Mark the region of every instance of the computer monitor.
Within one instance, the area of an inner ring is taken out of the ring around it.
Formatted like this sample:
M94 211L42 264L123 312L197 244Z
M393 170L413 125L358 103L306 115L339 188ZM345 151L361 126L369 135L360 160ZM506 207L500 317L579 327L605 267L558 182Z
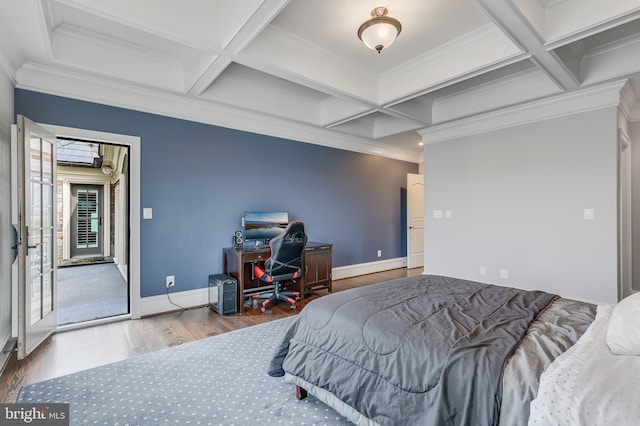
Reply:
M246 245L267 245L271 239L279 235L287 226L289 222L288 212L244 212L244 240Z

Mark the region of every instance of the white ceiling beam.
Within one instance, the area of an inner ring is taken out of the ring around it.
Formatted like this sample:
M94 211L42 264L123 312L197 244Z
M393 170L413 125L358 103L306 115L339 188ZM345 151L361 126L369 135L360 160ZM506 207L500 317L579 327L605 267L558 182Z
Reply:
M188 89L188 93L195 96L201 95L215 80L233 61L239 53L249 45L255 38L259 34L266 28L273 18L279 14L284 7L288 4L290 0L266 0L261 5L247 20L239 32L235 34L231 40L220 53L195 81Z
M498 2L489 0L473 0L513 42L532 55L531 60L557 84L559 88L569 91L577 89L580 83L575 75L571 73L557 57L548 51L544 44L544 38L536 30L527 19L511 1Z

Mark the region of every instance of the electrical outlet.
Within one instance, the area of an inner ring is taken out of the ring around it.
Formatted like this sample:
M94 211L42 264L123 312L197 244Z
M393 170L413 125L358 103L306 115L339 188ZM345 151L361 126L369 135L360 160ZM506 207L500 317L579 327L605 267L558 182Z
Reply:
M169 288L175 286L175 276L171 275L170 276L166 276L166 287Z
M377 257L381 257L382 256L382 252L383 251L379 250L377 252Z

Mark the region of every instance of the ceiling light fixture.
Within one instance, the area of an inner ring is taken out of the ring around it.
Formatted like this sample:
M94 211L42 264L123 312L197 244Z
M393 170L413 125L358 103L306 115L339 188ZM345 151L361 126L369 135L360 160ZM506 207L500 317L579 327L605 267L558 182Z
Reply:
M103 174L108 175L112 174L114 170L113 166L110 164L103 164L101 168Z
M385 48L392 44L400 33L402 28L401 24L398 20L388 16L388 10L384 7L375 7L371 13L371 18L363 23L358 30L358 37L367 47L380 53Z

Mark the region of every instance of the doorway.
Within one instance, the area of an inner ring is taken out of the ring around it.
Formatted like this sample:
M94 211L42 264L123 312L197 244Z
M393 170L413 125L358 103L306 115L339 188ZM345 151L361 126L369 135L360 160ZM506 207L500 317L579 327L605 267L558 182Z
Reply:
M57 264L58 268L57 283L58 326L67 326L129 314L130 296L128 269L129 237L128 233L129 213L128 189L129 147L108 142L57 137Z
M119 159L119 179L114 183L103 184L118 198L104 198L114 201L113 212L119 209L125 213L113 215L115 238L102 240L114 242L113 246L106 244L120 273L126 280L128 290L128 315L117 316L117 320L126 318L139 319L142 311L140 293L140 175L141 137L45 124L38 124L22 115L17 115L16 124L11 127L11 162L12 166L11 206L11 220L15 233L15 258L11 267L12 295L12 333L17 336L17 355L19 360L24 359L53 333L58 331L115 321L111 318L83 323L77 326L57 326L58 285L57 280L58 262L70 256L63 238L68 241L68 221L63 221L63 216L69 209L63 210L68 192L57 176L57 140L63 138L103 144L106 149L117 145L125 148ZM113 165L104 162L99 169L106 175L114 171ZM111 220L111 214L107 214L104 220ZM102 206L112 204L105 201ZM35 309L36 302L40 307ZM105 229L113 229L105 225Z

